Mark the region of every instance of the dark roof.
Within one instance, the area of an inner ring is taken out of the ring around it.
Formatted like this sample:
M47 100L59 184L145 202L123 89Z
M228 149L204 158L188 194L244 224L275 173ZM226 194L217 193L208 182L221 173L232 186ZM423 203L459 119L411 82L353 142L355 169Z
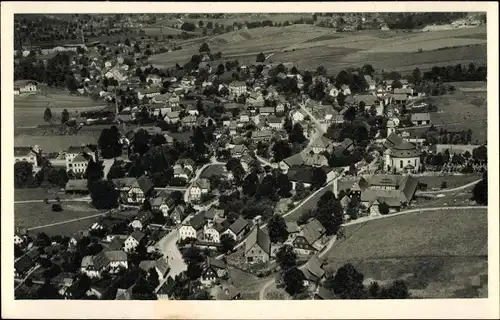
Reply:
M72 180L69 180L66 185L65 188L66 191L88 191L88 187L87 186L88 182L87 179L76 179Z
M385 143L384 141L384 146L387 148L394 147L392 146L400 144L404 141L403 140L400 136L393 132L387 137Z
M188 222L188 224L196 230L200 230L204 226L205 222L205 217L203 212L200 212L192 217Z
M162 294L171 295L173 292L176 284L175 280L171 277L169 276L165 282L160 288L157 293L158 294Z
M245 248L245 253L246 253L256 244L260 247L268 254L270 253L271 247L271 241L269 235L263 231L258 227L255 227L250 233L246 241Z
M239 216L237 220L232 224L229 227L229 229L237 235L241 233L248 225L248 221L246 220L241 216Z
M325 229L317 219L311 219L303 228L301 232L301 233L311 246L314 243L324 235L326 230Z
M326 300L334 299L335 298L335 294L330 290L322 286L320 286L315 294L315 295L321 299Z
M221 260L215 259L208 257L206 263L204 264L208 267L210 267L212 266L216 268L222 269L226 269L227 267L225 262Z
M139 242L144 238L145 234L142 232L137 230L133 232L130 236Z
M398 206L405 202L408 203L412 198L416 190L418 183L418 179L410 175L404 176L394 176L391 180L389 185L389 180L387 180L387 185L395 186L396 189L387 190L383 189L373 188L368 188L362 191L361 197L361 201L366 202L373 203L378 200L379 204L383 202L391 206ZM381 179L377 176L373 176L370 180L374 179ZM398 179L395 185L393 179ZM386 177L389 175L384 175L382 176Z
M23 273L27 271L32 268L35 264L35 263L29 256L25 255L24 255L14 262L14 266L15 270L19 273Z
M322 264L319 260L317 256L313 256L307 262L303 271L305 278L309 280L318 280L322 278L324 276L325 272L323 268L322 269Z
M141 189L145 194L152 190L154 186L152 180L148 177L144 175L143 175L137 179L138 184Z
M101 252L94 256L93 257L93 262L94 266L97 270L101 270L105 268L110 262L106 254L105 255L105 250L102 250Z

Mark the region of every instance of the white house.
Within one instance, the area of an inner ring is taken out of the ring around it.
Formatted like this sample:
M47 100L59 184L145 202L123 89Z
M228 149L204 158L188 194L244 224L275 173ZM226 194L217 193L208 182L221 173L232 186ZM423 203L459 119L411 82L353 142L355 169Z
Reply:
M241 241L246 231L248 231L249 225L248 221L247 221L241 216L239 216L237 220L230 225L228 229L221 234L227 234L233 237L236 241Z
M158 85L162 83L162 78L158 75L154 74L150 74L146 77L146 81L154 85Z
M293 111L292 114L291 119L292 117L292 121L295 125L295 123L299 123L303 121L305 121L304 120L306 116L302 110L295 110L297 111Z
M207 194L210 190L210 182L206 179L203 178L196 180L194 184L191 186L190 191L190 198L195 201L199 201L201 199L202 195Z
M125 252L131 252L137 248L137 247L145 236L145 234L140 231L135 231L125 240L124 244L124 248Z
M204 225L205 223L204 213L200 212L184 223L179 229L179 239L182 240L189 238L193 238L197 239L202 234Z
M14 81L14 95L28 94L32 94L37 92L38 90L38 84L36 81L32 80L16 80L18 81Z
M14 147L14 158L15 162L19 162L22 161L27 162L32 164L34 168L38 167L37 156L35 152L29 147Z
M229 93L235 96L239 96L247 92L247 86L245 82L239 81L235 81L229 84Z

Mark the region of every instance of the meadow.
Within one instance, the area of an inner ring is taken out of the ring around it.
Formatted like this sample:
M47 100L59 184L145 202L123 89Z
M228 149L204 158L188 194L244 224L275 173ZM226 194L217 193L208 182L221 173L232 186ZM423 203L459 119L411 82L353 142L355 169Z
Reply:
M426 32L405 33L394 31L385 31L375 30L344 33L337 33L332 29L306 25L294 25L286 27L269 27L243 30L181 42L182 50L150 56L150 63L158 66L169 67L179 63L185 63L191 55L196 54L201 43L206 41L214 52L221 51L224 59L238 59L245 63L255 62L255 56L259 53L272 54L268 61L292 62L302 69L314 70L322 64L329 72L336 73L348 67L358 67L366 63L371 64L377 71L386 70L409 72L418 67L424 71L435 65L443 65L474 62L478 64L486 62L486 28L482 27Z
M373 279L383 283L399 279L405 279L413 295L419 297L448 298L455 297L458 293L468 288L471 275L487 275L487 256L488 252L487 239L487 209L462 209L460 210L446 210L415 213L371 221L347 227L346 233L347 239L336 242L326 256L327 264L326 269L332 271L349 262L365 275L368 283Z

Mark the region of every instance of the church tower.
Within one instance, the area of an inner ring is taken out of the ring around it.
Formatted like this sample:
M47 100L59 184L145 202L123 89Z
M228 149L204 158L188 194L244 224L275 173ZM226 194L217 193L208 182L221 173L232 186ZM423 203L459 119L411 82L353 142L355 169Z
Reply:
M386 126L387 128L387 136L389 137L392 133L396 133L396 125L392 119L389 119Z

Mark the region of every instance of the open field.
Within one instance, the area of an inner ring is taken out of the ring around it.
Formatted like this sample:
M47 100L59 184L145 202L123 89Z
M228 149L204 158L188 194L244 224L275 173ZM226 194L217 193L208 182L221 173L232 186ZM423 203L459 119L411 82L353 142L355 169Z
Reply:
M427 184L427 190L430 191L436 188L439 190L441 189L441 185L445 180L448 189L462 186L472 182L476 181L482 177L480 173L473 173L475 174L453 175L429 176L418 176L419 182Z
M242 299L247 300L259 300L259 292L262 287L272 276L263 278L258 278L258 277L238 269L231 267L229 269L229 276L233 285L240 291L242 295Z
M349 226L346 231L347 239L336 242L327 255L327 269L335 270L349 261L365 275L365 279L374 279L382 283L399 279L406 279L410 289L414 295L438 298L455 297L457 291L466 289L471 275L487 275L487 213L486 209L467 210L435 211L403 215Z
M431 114L432 118L433 124L440 125L450 131L455 131L471 129L473 133L472 139L474 144L477 139L479 143L483 143L487 141L487 96L486 92L467 92L455 91L454 93L440 96L433 96L428 98L431 103L436 105L440 112Z
M335 73L349 67L358 67L368 62L377 70L393 70L407 73L417 67L424 71L435 65L466 64L473 62L477 64L486 63L486 52L485 27L469 28L428 32L403 33L395 31L365 31L346 33L337 33L332 29L306 25L295 25L287 27L273 27L241 30L215 36L192 40L183 44L183 50L151 56L150 63L160 66L172 66L179 62L186 62L191 55L197 53L201 42L206 41L214 52L221 51L224 58L238 59L245 63L254 62L257 53L276 53L268 60L272 61L293 62L300 68L314 70L321 64L330 72ZM424 52L417 52L420 48Z
M61 205L64 211L58 212L53 212L51 209L51 204L39 203L25 203L15 204L15 211L14 213L15 225L21 227L30 228L73 219L79 218L96 214L103 212L92 207L89 203L81 202L62 202Z
M27 188L25 189L14 189L14 201L40 200L47 198L50 200L56 197L63 199L74 197L75 196L67 194L60 189L54 188L50 189L38 188Z
M328 190L333 191L332 187L327 187L329 188L325 188L312 197L291 214L285 217L285 221L287 222L292 221L297 221L297 220L301 215L309 210L314 210L316 207L317 203L323 194L328 191Z
M87 230L93 223L98 222L99 217L92 217L94 218L84 219L67 223L36 229L28 231L28 233L34 236L38 233L43 232L50 236L54 236L58 235L65 236L72 236L77 233L81 231Z
M69 146L79 146L83 144L97 144L98 138L101 132L97 132L93 133L89 132L87 134L67 135L16 135L14 138L14 147L33 146L37 145L45 152L58 152L63 150L67 150Z

